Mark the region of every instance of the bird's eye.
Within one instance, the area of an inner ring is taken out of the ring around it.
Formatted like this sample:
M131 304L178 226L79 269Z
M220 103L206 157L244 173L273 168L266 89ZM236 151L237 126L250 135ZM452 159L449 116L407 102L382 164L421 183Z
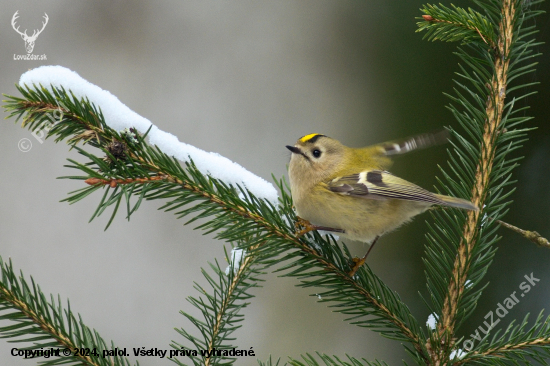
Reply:
M321 151L317 149L314 149L312 152L312 153L315 158L319 158L321 155Z

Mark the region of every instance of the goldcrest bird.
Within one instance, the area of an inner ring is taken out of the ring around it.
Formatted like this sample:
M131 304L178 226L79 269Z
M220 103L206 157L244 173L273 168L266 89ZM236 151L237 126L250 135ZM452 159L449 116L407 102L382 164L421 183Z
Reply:
M469 210L479 210L474 204L466 200L433 193L403 179L397 177L385 170L392 164L388 156L400 154L437 144L447 140L446 132L419 135L396 142L389 142L362 148L350 148L336 140L321 134L311 134L301 137L294 146L285 146L292 152L290 160L289 173L291 192L297 215L312 224L313 229L322 229L342 232L340 236L363 242L372 243L381 235L394 230L434 205L446 206Z

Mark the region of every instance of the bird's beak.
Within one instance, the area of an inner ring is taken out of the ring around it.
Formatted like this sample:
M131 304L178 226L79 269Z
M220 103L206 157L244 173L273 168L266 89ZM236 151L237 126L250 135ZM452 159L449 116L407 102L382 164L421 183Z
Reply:
M302 151L298 148L294 146L291 146L287 145L286 148L290 150L292 153L297 154L302 154Z

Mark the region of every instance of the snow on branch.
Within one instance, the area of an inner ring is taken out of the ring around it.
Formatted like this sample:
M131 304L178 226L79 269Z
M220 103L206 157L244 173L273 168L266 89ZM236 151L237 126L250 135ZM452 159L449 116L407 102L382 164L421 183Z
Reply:
M104 90L82 78L75 72L61 66L42 66L23 73L18 84L30 87L40 85L51 90L52 86L56 88L62 87L66 90L72 92L78 99L85 98L101 109L107 125L115 130L120 131L132 127L143 134L152 126L148 135L150 144L156 145L166 154L184 162L189 162L191 158L199 170L204 174L223 181L227 184L243 186L257 197L265 199L277 206L278 196L275 186L247 170L238 164L215 152L207 152L188 144L179 141L175 135L161 130L147 119L141 116L126 106L115 96L108 91Z

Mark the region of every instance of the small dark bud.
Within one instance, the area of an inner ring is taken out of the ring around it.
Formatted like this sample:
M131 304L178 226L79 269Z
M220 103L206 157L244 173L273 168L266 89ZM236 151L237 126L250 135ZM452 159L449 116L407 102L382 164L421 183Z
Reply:
M121 159L125 158L125 154L127 150L127 147L125 143L116 140L112 142L107 146L107 151L113 155L116 159Z

